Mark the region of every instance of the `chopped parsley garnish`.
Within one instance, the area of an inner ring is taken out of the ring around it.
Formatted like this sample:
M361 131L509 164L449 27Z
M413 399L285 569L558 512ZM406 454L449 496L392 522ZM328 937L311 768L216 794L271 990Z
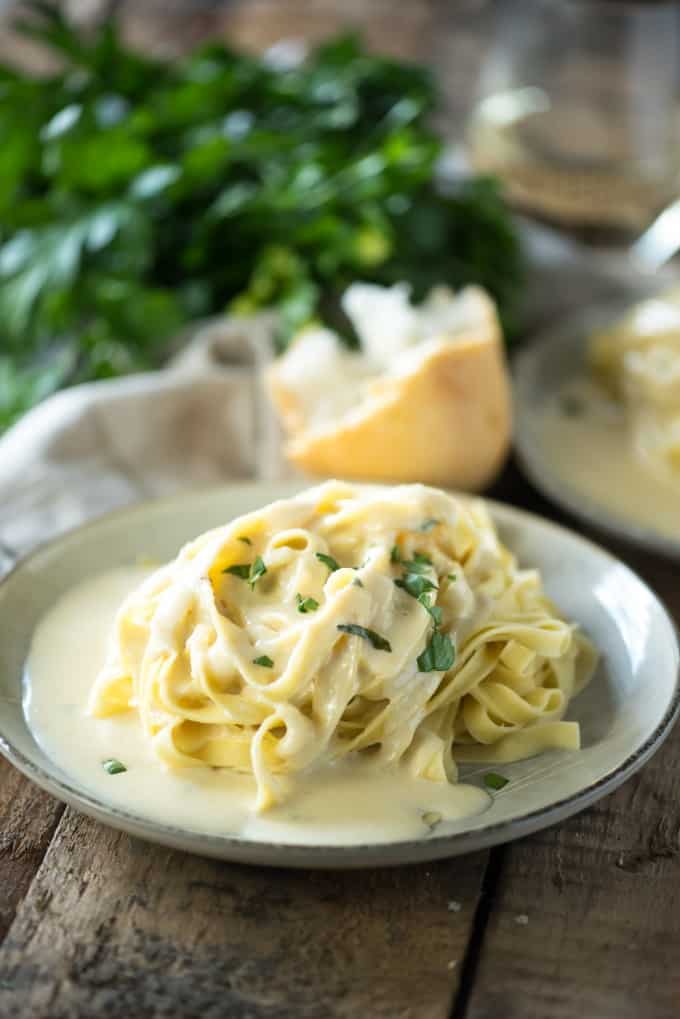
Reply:
M114 775L126 772L127 768L123 763L116 759L107 759L102 762L102 766L107 773L111 775Z
M390 555L390 559L392 563L398 563L401 561L401 557L400 550L396 544L392 547Z
M257 556L250 570L248 580L252 590L258 579L260 579L267 571L266 567L261 557Z
M413 559L414 561L420 564L424 564L428 566L432 566L432 560L426 555L420 552L415 552Z
M417 660L418 669L422 672L440 671L445 672L455 663L455 649L450 637L435 628L429 642Z
M339 563L331 556L326 554L317 552L315 554L317 559L321 562L326 565L331 572L337 571L340 567Z
M427 578L417 574L408 573L394 581L395 585L404 590L410 595L415 598L419 598L424 593L437 590L436 585Z
M249 578L251 568L251 564L235 564L225 569L222 573L233 575L246 580Z
M404 590L410 595L419 601L433 619L436 628L441 624L442 610L434 604L435 597L432 601L429 596L429 592L435 592L439 589L436 584L423 574L432 567L431 559L421 553L415 553L413 561L401 561L406 571L402 577L395 580L395 585Z
M353 581L353 585L362 588L365 586L359 577L355 577Z
M430 615L434 622L436 627L441 626L442 616L442 609L430 601L427 593L422 593L417 599Z
M411 560L399 560L405 571L402 576L394 581L395 585L404 590L418 601L432 618L434 626L430 639L417 661L420 672L447 671L455 662L455 648L449 636L438 631L442 621L442 609L436 605L438 586L428 577L424 575L428 570L433 569L432 561L422 553L416 552ZM433 526L440 521L432 520L425 523ZM435 592L434 596L430 598L430 592Z
M441 523L440 519L433 518L429 518L420 525L419 530L424 533L428 532Z
M251 539L245 536L239 536L237 540L248 545L252 545L252 543Z
M338 624L337 629L342 632L352 635L358 636L370 642L375 649L390 652L392 651L389 641L372 630L357 624L348 623L350 624Z
M319 603L314 598L310 597L303 598L301 594L297 592L296 596L298 611L301 613L306 613L314 611L319 608Z
M268 668L272 668L274 664L273 660L269 657L265 655L253 659L253 664L263 667Z
M402 560L401 563L406 571L412 573L425 573L428 569L432 568L431 560L417 552L414 556L413 560Z
M252 564L236 564L226 568L222 573L231 574L240 578L240 579L247 580L252 590L255 584L267 571L266 567L260 555L255 560Z
M457 578L455 574L449 574L448 573L447 578L450 582L454 582L458 579Z
M495 790L499 790L505 787L509 783L509 779L495 772L489 772L484 774L483 779L485 787Z

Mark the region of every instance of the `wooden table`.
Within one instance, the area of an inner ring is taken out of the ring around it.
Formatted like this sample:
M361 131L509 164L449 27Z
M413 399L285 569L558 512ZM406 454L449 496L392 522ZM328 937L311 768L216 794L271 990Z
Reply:
M680 1006L680 729L676 729L652 762L614 794L561 825L509 845L449 861L399 869L333 873L258 869L213 862L147 845L84 818L40 792L0 758L0 1016L45 1019L135 1019L139 1017L287 1019L678 1019ZM480 3L392 2L256 0L251 3L171 5L160 18L160 4L123 4L132 36L173 50L203 34L219 31L256 46L284 34L327 34L348 13L368 23L369 33L396 52L459 52L463 69L471 65L464 39ZM678 566L618 546L615 550L653 585L680 621ZM559 519L561 515L533 492L512 463L491 494ZM456 11L469 14L457 36L442 43L441 24L450 25Z

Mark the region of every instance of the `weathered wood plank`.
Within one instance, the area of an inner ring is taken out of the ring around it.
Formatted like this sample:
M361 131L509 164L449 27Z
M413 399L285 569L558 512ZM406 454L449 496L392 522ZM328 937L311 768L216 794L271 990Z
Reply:
M133 1015L155 1016L250 1017L410 1019L446 1019L469 934L487 854L425 866L379 871L334 873L267 870L223 864L148 846L67 811L35 880L0 951L0 1013L54 1018L116 1019Z
M62 805L29 782L4 759L0 757L0 941L1 943L14 918L16 910L38 869L63 810Z
M572 1019L576 1016L600 1019L675 1019L680 1013L680 809L677 796L677 765L680 743L679 730L645 769L614 794L582 814L557 827L507 847L465 1019Z

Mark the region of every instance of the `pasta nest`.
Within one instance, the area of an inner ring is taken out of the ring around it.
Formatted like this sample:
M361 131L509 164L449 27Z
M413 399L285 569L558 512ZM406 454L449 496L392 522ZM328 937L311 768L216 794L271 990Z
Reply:
M578 724L562 720L569 703L591 676L596 656L591 644L549 603L537 571L522 569L500 540L485 504L418 485L381 488L332 481L245 515L188 543L172 562L155 571L124 601L115 620L107 661L92 690L89 709L96 717L136 711L155 754L167 767L206 766L235 769L255 776L257 809L264 809L292 795L296 774L352 755L409 771L419 779L455 782L457 761L511 761L551 747L578 748Z

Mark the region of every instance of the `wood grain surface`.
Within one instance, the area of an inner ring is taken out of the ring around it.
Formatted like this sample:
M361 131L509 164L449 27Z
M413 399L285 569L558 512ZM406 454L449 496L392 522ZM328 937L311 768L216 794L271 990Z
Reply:
M656 757L616 793L559 826L505 848L466 1015L471 1019L572 1019L576 1017L604 1019L676 1019L680 1012L680 811L677 798L680 733L677 729Z
M329 873L249 868L200 859L147 845L77 815L35 788L0 758L0 1019L136 1019L140 1017L235 1019L531 1019L678 1019L680 1010L680 729L641 773L592 808L554 828L487 853L425 866L380 871ZM449 101L451 131L470 97L483 49L479 41L493 4L484 0L418 0L404 5L382 0L215 0L119 0L126 33L139 46L171 56L216 33L256 50L286 36L316 39L345 26L359 26L372 44L395 54L425 58L439 74ZM596 536L649 580L680 621L680 572L676 566ZM563 516L531 490L512 463L491 495L561 520ZM34 48L19 45L8 29L13 4L0 5L0 55L42 66ZM86 24L112 4L100 0L71 0L66 6Z
M127 1019L131 1016L274 1017L410 1019L446 1019L457 984L485 866L486 854L426 866L345 873L268 870L229 865L153 847L106 828L68 810L0 952L0 1015L24 1015L44 1019L80 1016L90 1019Z
M43 858L64 808L61 804L29 782L4 759L0 756L0 944L11 924L17 907L27 891Z

